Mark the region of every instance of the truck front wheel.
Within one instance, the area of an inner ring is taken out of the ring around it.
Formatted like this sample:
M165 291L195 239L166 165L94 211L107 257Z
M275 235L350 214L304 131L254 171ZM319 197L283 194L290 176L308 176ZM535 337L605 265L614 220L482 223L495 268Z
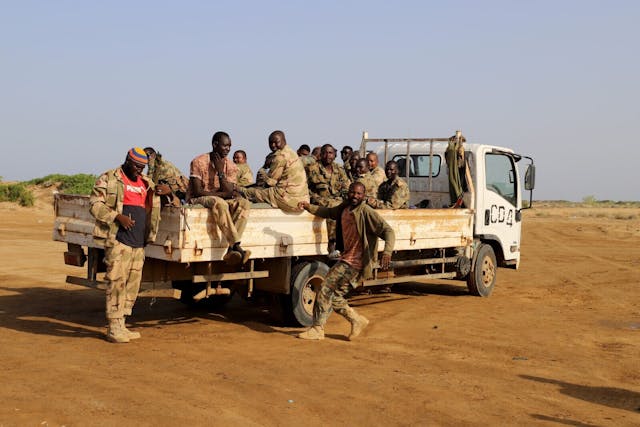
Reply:
M466 282L470 293L475 296L488 297L492 292L496 279L497 266L495 254L492 247L487 244L481 244L478 249L477 254L475 258L473 271L470 272Z
M290 320L294 321L302 326L311 326L313 318L313 308L315 301L316 294L319 290L323 280L329 271L329 267L325 263L316 261L310 262L303 262L294 266L291 273L291 291L290 295L285 295L286 300L285 309L291 314Z

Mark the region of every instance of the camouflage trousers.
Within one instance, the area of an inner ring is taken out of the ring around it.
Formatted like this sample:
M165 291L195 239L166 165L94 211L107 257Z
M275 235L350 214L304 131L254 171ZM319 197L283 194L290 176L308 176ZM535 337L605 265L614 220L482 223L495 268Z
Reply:
M323 196L314 196L311 202L320 206L331 208L340 205L343 201L343 199L339 197ZM326 220L328 240L331 241L336 241L336 221L332 219L327 218Z
M300 201L308 201L308 198L301 198L287 197L287 195L282 193L282 191L275 187L268 187L264 188L258 187L252 187L248 188L240 188L240 194L250 201L256 203L269 203L272 207L280 209L285 212L300 212L297 206Z
M107 268L105 279L107 280L106 301L106 315L107 319L119 319L131 314L139 291L145 257L144 248L133 248L116 240L114 246L105 248L105 261Z
M210 209L215 223L223 234L229 245L239 242L246 226L251 204L245 199L241 198L237 198L226 200L216 196L203 196L192 199L190 203L199 204Z
M319 292L317 293L313 311L313 326L324 326L332 310L345 317L347 316L347 310L349 307L345 295L351 290L351 282L356 280L360 274L362 270L356 270L344 261L339 261L330 269L323 281Z

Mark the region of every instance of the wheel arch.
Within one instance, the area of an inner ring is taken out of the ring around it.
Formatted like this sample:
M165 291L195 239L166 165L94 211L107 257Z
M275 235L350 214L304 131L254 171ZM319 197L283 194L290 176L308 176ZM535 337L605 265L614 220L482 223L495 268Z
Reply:
M503 267L505 266L505 260L502 243L499 237L495 235L491 234L484 234L476 236L480 242L491 246L494 252L498 266ZM476 255L474 253L474 260Z

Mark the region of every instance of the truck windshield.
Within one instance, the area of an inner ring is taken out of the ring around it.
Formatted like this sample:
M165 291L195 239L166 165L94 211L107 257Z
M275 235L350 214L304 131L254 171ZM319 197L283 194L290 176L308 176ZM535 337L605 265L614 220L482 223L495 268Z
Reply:
M485 158L486 178L486 186L487 190L494 192L501 196L515 206L517 202L516 193L516 185L514 165L511 157L506 155L500 154L487 153Z

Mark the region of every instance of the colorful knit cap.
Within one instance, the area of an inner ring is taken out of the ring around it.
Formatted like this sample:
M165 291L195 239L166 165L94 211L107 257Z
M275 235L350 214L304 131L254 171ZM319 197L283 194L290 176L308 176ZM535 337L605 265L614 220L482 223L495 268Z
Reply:
M148 157L146 153L142 148L138 147L134 147L129 150L127 156L132 160L137 163L146 165L147 163L148 165Z

